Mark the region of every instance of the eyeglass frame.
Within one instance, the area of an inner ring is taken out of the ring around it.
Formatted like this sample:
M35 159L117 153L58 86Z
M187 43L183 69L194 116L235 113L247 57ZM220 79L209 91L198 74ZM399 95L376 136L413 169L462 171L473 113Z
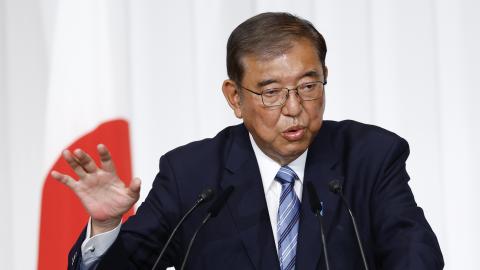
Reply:
M325 81L317 80L319 81L315 81L303 83L298 85L294 88L280 87L275 87L262 90L261 93L256 92L250 89L245 87L239 83L235 82L239 87L246 90L251 93L255 94L261 97L262 103L264 106L270 108L279 107L283 106L288 99L290 91L295 91L298 97L303 101L310 101L315 100L320 98L309 99L305 100L299 93L298 89L302 86L304 86L313 83L321 83L322 91L324 90L324 87L327 83L326 79ZM287 90L287 94L281 104L277 105L266 105L264 101L264 98L263 93L267 91L272 89L279 89L283 90L285 89Z

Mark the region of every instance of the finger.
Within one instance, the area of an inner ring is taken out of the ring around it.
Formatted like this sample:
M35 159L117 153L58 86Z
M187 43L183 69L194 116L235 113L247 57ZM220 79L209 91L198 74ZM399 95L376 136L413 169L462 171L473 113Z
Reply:
M98 153L100 157L101 163L101 167L106 171L110 172L115 173L116 170L110 153L106 146L102 144L99 144L97 147Z
M129 195L133 198L134 198L138 199L139 197L140 190L141 186L141 182L140 178L136 178L138 177L134 178L130 184L129 188L128 189Z
M73 153L77 159L79 161L78 162L87 173L92 173L96 172L98 168L95 162L87 153L80 149L76 149Z
M76 182L73 178L68 175L60 173L56 171L52 171L51 174L52 177L58 181L62 183L68 187L73 190L76 183Z
M75 156L68 150L64 150L62 153L63 157L67 162L69 165L80 178L83 178L86 174L85 170L82 167L79 163Z

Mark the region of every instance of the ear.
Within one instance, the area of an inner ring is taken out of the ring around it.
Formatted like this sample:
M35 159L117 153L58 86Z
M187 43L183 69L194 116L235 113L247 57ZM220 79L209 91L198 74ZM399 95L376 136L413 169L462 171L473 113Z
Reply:
M326 66L324 66L324 71L323 69L324 75L324 81L327 81L328 75L328 67Z
M223 82L222 89L223 93L229 105L232 109L234 113L237 118L242 118L241 104L241 100L240 93L238 92L234 81L230 80L226 80Z

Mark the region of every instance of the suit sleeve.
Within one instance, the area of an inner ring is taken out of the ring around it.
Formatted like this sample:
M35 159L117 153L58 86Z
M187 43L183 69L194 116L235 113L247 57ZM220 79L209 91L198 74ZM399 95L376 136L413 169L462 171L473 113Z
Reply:
M412 192L408 184L409 177L406 171L406 161L409 154L408 144L403 138L394 142L386 155L374 188L374 197L372 201L374 233L376 241L376 257L381 259L376 261L377 268L393 270L424 269L443 269L444 263L438 242L434 233L426 220L422 209L417 206Z
M167 157L163 156L160 160L160 170L155 179L151 190L145 200L138 209L135 215L131 217L123 224L120 232L116 240L102 257L96 269L122 269L126 270L137 269L150 269L153 265L160 251L167 239L169 233L175 224L179 219L180 205L177 187L175 180L175 176L171 168ZM158 268L156 269L163 269L178 264L178 258L179 240L174 238ZM69 254L69 269L74 270L79 270L81 262L81 244L84 238L85 230L84 230Z
M81 247L82 244L85 239L86 231L86 226L82 231L79 237L69 252L68 257L68 262L67 269L70 270L80 270L81 264L82 264Z

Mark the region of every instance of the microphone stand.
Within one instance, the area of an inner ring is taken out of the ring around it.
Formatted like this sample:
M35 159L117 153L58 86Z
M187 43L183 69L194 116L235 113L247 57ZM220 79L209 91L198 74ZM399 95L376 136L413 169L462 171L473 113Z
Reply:
M351 209L343 193L343 189L341 184L340 184L338 180L332 180L329 184L330 191L340 196L341 199L343 203L346 207L348 211L350 218L352 222L356 238L359 248L364 266L365 270L369 270L367 262L362 243L360 236L355 218Z

